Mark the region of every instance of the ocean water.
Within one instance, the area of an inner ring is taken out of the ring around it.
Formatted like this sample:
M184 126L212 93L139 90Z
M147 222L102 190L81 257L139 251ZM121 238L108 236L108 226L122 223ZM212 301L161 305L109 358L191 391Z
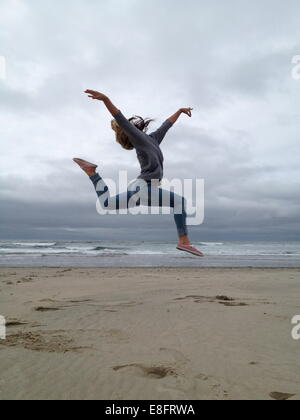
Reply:
M194 242L194 245L201 249L205 255L203 259L176 250L176 244L169 242L130 242L122 241L118 242L100 241L50 241L0 240L0 266L125 266L241 266L300 267L300 242Z

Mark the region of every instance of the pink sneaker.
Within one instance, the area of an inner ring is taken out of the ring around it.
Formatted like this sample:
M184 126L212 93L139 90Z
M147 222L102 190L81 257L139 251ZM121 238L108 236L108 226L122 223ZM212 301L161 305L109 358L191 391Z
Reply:
M191 245L178 244L177 249L181 251L187 252L197 256L203 257L205 255L202 252Z
M79 165L82 169L96 169L98 166L94 164L84 160L78 158L74 158L73 161Z

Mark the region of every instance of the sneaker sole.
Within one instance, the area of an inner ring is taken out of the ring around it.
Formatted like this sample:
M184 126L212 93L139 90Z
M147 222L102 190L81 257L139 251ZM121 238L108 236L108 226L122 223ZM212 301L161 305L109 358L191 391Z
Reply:
M76 158L72 160L76 163L76 164L82 168L87 169L96 169L98 166L89 162L85 161L78 160L78 162L76 159Z
M184 252L189 253L196 256L200 257L204 257L204 254L199 254L192 251L191 251L177 247L177 250Z

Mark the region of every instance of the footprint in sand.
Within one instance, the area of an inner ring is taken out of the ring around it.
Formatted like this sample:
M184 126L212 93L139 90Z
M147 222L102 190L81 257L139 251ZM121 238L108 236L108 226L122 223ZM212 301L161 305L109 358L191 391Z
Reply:
M38 312L44 312L59 311L66 310L66 309L78 306L82 304L93 305L94 300L90 299L74 299L70 300L56 301L52 299L46 299L39 301L42 303L46 303L51 304L51 303L55 306L39 306L33 309Z
M92 302L92 299L76 299L72 300L68 301L68 302L73 303L81 303Z
M16 320L10 320L6 322L6 327L14 327L19 326L26 325L29 323L27 322Z
M176 383L161 386L160 391L169 393L170 398L175 398L179 399L192 398L198 399L203 397L208 398L214 395L214 398L223 400L228 398L228 392L226 389L226 385L221 379L202 373L195 374L195 370L191 365L190 359L183 353L175 349L165 348L160 348L161 351L168 352L173 358L175 362L173 369L176 370Z
M129 374L136 376L140 376L148 378L156 379L160 379L164 378L168 376L177 376L176 372L173 367L160 365L147 366L140 364L133 363L135 364L122 365L120 366L113 366L113 370L117 371L121 370Z
M34 322L33 323L31 322L15 319L9 319L8 321L7 319L6 326L8 328L12 328L20 326L27 326L29 325L31 327L41 327L41 324Z
M34 310L38 312L44 312L57 311L62 310L62 308L50 307L36 307Z
M296 394L283 393L279 392L273 392L269 394L271 398L275 400L284 401L289 399L295 396Z
M190 296L181 297L173 299L176 301L193 299L195 303L218 303L225 306L237 306L244 307L242 306L247 306L249 305L243 302L238 302L234 299L227 296L218 296L212 297L204 296L192 295L188 295Z

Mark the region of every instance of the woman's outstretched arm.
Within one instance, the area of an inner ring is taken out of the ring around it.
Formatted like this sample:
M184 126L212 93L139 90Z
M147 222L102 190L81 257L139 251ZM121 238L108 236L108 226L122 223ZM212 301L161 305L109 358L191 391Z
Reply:
M190 117L192 117L192 113L190 112L194 109L192 108L180 108L176 113L169 118L167 119L169 120L174 124L178 119L181 114L184 113L188 115Z
M102 93L92 90L88 90L84 92L87 93L90 98L97 100L103 101L108 110L114 118L125 133L130 137L130 141L136 149L143 149L147 146L147 142L145 142L145 134L129 121L123 114L111 101L107 96Z
M107 96L102 93L92 90L86 90L85 93L87 93L89 97L95 100L98 100L103 101L103 102L113 117L119 112L119 110L111 101Z
M176 113L165 121L164 122L158 129L150 134L149 135L157 140L159 144L161 143L169 129L171 128L178 119L181 114L184 113L191 117L192 115L191 110L192 112L193 108L180 108Z

